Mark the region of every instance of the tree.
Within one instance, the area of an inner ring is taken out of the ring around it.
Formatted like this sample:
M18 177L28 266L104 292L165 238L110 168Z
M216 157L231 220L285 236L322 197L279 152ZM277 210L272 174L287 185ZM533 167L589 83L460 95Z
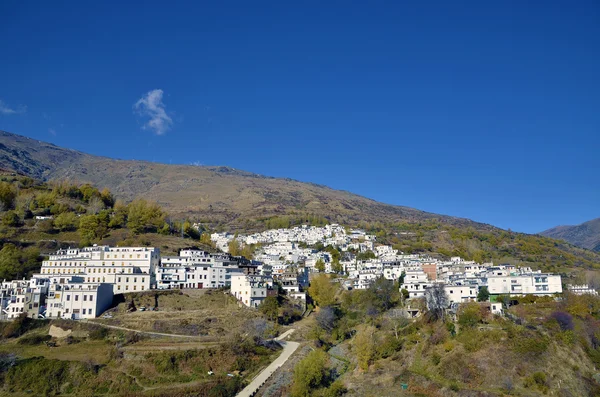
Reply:
M314 277L311 282L308 291L309 294L319 307L328 306L333 304L335 300L336 289L332 284L329 278L326 274L319 274Z
M233 256L240 256L241 254L241 246L238 240L234 238L229 242L228 247L228 252Z
M329 306L321 307L315 317L317 323L324 331L331 332L334 328L337 317L333 308Z
M109 227L114 229L123 227L126 225L127 221L128 208L122 201L118 201L114 204L113 213L109 223Z
M406 272L403 270L399 278L399 284L402 285L404 284L405 276L406 276Z
M7 279L9 280L13 278L18 274L21 267L20 264L21 255L19 250L14 244L8 243L0 250L0 279Z
M293 382L291 393L292 397L308 397L311 395L311 391L320 387L327 381L328 367L329 358L326 353L321 350L315 350L310 352L307 356L298 363L294 369Z
M398 302L397 301L399 293L397 286L390 280L388 280L383 277L380 277L373 282L372 282L368 289L368 295L370 295L372 302L378 309L383 310L388 310L394 305L394 301Z
M332 269L335 273L340 274L344 272L343 266L340 262L339 259L333 259L332 264Z
M104 202L102 201L100 197L96 196L94 196L90 198L88 205L88 213L91 214L95 215L97 214L105 208Z
M319 258L316 262L315 267L318 271L322 273L325 272L325 263L322 258Z
M151 232L155 231L164 224L165 214L158 204L154 203L149 203L143 199L136 199L128 205L127 227L132 230L136 235L145 232Z
M92 197L100 197L100 193L97 188L89 184L85 184L81 186L80 185L79 189L81 193L82 197L85 202L89 202Z
M81 237L85 242L90 242L96 239L96 235L97 231L99 225L97 216L93 215L85 215L80 217L79 222L79 226L78 230Z
M487 286L482 286L479 290L477 297L477 300L480 302L485 302L489 300L489 295L490 297L489 291Z
M447 295L443 284L435 284L426 290L425 295L427 307L430 316L433 321L444 320L445 312L449 305L449 299Z
M410 324L410 322L406 316L406 311L401 309L393 309L389 311L388 316L392 329L393 329L396 340L399 340L399 334L400 330L404 328Z
M77 224L78 218L75 213L71 212L63 212L57 216L54 220L54 226L61 231L66 231L75 229Z
M114 206L115 202L114 198L110 191L106 188L100 193L100 197L106 207L111 208Z
M22 223L20 218L16 211L7 211L2 218L2 221L3 225L10 227L17 227L21 225Z
M375 353L375 327L368 325L363 325L357 332L355 336L353 345L359 366L363 371L367 371Z
M259 309L268 319L272 321L276 321L278 317L279 313L279 309L280 305L277 297L273 296L267 296L260 305Z
M5 182L0 182L0 211L5 211L14 208L14 201L16 197L16 192L14 188L11 183Z
M249 336L253 341L257 345L264 345L268 338L272 337L274 328L273 329L273 325L261 318L255 318L246 322L245 327L247 331Z
M470 302L461 305L458 314L458 324L462 327L466 328L470 328L474 327L481 322L482 318L481 309L478 303L474 302Z

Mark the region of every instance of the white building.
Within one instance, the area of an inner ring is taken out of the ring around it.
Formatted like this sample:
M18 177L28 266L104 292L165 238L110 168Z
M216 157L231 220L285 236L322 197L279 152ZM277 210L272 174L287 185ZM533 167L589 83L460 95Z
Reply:
M488 288L490 294L495 295L499 294L520 295L532 294L539 295L549 295L557 293L562 293L562 289L561 276L559 275L540 273L530 273L528 274L515 274L507 276L491 276L487 278Z
M240 302L249 307L258 307L266 297L269 296L269 291L277 292L272 289L273 284L272 280L263 276L253 276L242 274L236 274L231 275L231 294Z
M148 290L155 286L155 272L160 260L160 252L158 248L142 247L120 247L94 246L80 249L72 248L58 251L42 263L41 276L82 276L87 283L105 283L113 285L113 293L115 294Z
M445 285L444 289L446 293L449 298L451 304L454 303L459 303L473 301L477 300L478 291L478 287L470 285Z
M48 294L46 316L48 318L66 318L75 320L80 319L97 317L111 306L113 298L113 289L112 285L104 283L88 283L80 282L78 277L74 277L64 283L54 283L50 285Z

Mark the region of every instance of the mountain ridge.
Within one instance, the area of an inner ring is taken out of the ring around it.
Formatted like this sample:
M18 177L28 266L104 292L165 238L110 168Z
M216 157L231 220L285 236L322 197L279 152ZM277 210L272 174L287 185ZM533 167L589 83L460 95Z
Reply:
M156 201L175 215L187 215L202 218L217 218L218 222L231 223L248 217L261 218L300 213L307 213L327 217L330 221L346 223L394 221L414 221L435 219L454 224L467 224L486 229L492 226L462 218L436 214L404 206L383 203L354 193L314 183L267 176L225 166L209 166L165 164L141 160L125 160L93 155L0 130L0 167L32 177L44 180L56 180L67 179L83 182L89 182L99 187L107 187L118 197L128 201L139 195Z
M548 237L564 240L574 245L584 248L600 252L600 217L577 225L562 225L551 228L538 234Z

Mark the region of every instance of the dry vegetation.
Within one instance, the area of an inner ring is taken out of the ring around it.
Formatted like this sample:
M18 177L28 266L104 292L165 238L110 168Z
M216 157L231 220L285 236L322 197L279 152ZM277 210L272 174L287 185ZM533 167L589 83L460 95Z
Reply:
M64 320L47 321L24 319L0 324L0 395L39 395L182 396L187 395L210 396L233 396L250 379L279 354L279 348L267 340L278 331L273 326L261 318L258 312L241 308L221 291L191 291L187 294L176 291L164 291L157 294L142 293L131 296L139 309L143 304L150 308L158 301L160 310L156 312L127 312L128 301L116 307L111 322L142 330L176 333L199 335L194 338L173 338L109 328L90 322L76 322ZM50 338L47 333L51 324L73 332L65 338Z

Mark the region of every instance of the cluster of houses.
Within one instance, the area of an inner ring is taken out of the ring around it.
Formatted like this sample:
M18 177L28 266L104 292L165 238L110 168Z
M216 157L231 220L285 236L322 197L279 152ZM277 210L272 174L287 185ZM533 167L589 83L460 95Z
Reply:
M196 249L182 249L177 256L161 256L159 248L143 247L120 247L98 246L58 250L43 261L40 272L28 280L3 281L0 287L0 319L13 319L24 313L32 318L67 318L76 319L97 317L112 305L114 295L138 292L153 289L179 289L230 288L230 292L240 303L249 307L258 307L264 299L283 290L290 297L305 301L310 274L322 271L329 273L343 273L344 277L338 277L343 287L349 289L367 289L378 277L400 282L400 290L410 299L424 297L429 288L442 284L451 304L475 300L480 290L485 286L492 297L499 295L550 295L561 293L563 289L561 275L542 273L528 268L488 263L480 264L457 257L442 260L426 255L407 255L386 245L376 244L376 237L359 230L351 230L334 224L323 227L302 226L289 229L270 230L256 234L235 237L243 244L261 244L252 260L227 254L229 242L235 238L231 233L215 233L210 237L223 252L211 253ZM585 285L569 286L571 292L579 294L598 294L595 290ZM340 255L333 256L328 246L335 248ZM372 255L360 255L367 252Z

